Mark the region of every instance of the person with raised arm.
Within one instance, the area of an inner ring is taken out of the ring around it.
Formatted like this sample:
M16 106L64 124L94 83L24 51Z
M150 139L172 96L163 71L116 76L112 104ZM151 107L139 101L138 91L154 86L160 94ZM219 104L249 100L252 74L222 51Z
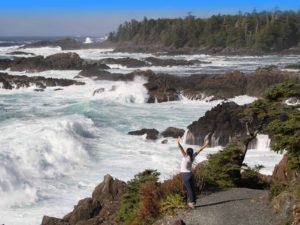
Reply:
M187 192L188 207L189 207L193 209L195 208L196 199L196 195L194 177L192 171L192 164L196 157L201 151L207 147L209 143L208 139L204 139L204 145L200 147L200 149L194 152L195 151L191 148L187 148L186 152L185 150L180 143L182 138L178 137L177 139L177 143L183 157L181 163L181 167L180 171L183 182Z

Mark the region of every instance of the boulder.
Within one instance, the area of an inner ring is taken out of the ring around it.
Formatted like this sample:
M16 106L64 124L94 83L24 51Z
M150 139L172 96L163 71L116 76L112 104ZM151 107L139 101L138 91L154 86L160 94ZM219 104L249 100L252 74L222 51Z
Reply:
M286 183L287 184L294 183L298 181L299 181L300 177L299 171L293 170L289 168L288 163L288 156L289 155L285 154L280 162L275 167L273 171L272 178L277 181L280 182Z
M294 197L293 197L292 193L286 192L282 192L272 200L271 204L275 212L279 214L281 218L285 221L289 220L291 216L292 212L293 206L295 203Z
M220 104L205 113L205 115L198 120L189 125L186 140L186 144L197 145L203 145L204 138L208 137L210 141L210 146L219 146L217 145L225 146L233 137L238 139L246 136L246 128L245 124L241 121L242 117L241 113L244 111L245 106L240 106L233 102L225 102L227 103Z
M45 63L48 68L50 68L62 70L74 69L78 68L78 69L82 68L82 63L83 65L84 60L80 58L80 56L76 53L56 53L58 54L51 55L45 58Z
M184 129L181 129L173 127L169 127L160 134L164 137L174 137L172 138L182 137L184 135L185 131Z
M41 225L71 225L68 222L61 219L56 218L52 217L44 216L42 220L42 221Z
M114 214L118 208L120 204L121 198L124 192L126 187L126 183L117 179L113 179L110 175L105 175L104 179L94 190L92 194L92 198L87 198L80 200L74 208L74 210L66 215L61 219L45 216L44 216L43 220L42 225L78 225L113 224L117 224L115 221Z
M152 140L156 140L158 138L159 132L155 129L145 129L145 128L140 130L128 132L129 135L137 135L139 136L147 134L146 135L146 139Z
M98 214L101 209L101 205L100 202L95 199L90 198L86 198L81 200L80 200L76 206L75 205L74 209L71 214L66 217L64 217L64 221L67 218L70 225L75 225L80 221L85 221L94 217Z
M113 177L109 175L105 175L104 178L103 182L98 185L95 189L92 194L92 198L100 202L102 205L106 203L106 202L110 202L117 199L120 199L121 195L124 193L125 187L125 182L121 181L117 179L113 179Z

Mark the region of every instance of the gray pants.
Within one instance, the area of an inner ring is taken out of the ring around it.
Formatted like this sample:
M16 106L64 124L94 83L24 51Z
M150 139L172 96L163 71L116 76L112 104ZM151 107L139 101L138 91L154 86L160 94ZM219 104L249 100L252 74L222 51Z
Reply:
M181 173L182 179L187 192L187 198L188 202L191 202L196 203L196 197L195 184L194 177L192 172L188 172L184 173Z

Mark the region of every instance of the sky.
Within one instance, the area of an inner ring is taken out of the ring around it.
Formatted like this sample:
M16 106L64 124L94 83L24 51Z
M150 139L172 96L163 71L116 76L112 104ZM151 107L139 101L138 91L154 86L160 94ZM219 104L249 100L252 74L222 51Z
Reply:
M208 17L214 14L234 14L240 11L245 12L250 12L255 8L257 11L278 9L283 10L300 10L300 0L216 0L120 0L0 0L0 36L103 36L116 29L119 25L127 20L134 19L140 20L145 16L149 18L166 18L183 17L191 13L195 16L200 17Z

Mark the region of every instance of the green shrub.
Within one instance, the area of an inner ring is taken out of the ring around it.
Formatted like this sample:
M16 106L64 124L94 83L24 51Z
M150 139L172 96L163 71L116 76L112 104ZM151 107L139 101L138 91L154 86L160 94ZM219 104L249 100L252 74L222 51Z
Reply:
M270 86L263 94L263 97L269 100L274 101L279 99L280 98L284 97L299 96L299 91L297 91L297 85L299 89L299 85L289 82L284 82L282 83Z
M222 150L214 154L208 156L208 160L207 163L203 164L201 169L195 172L195 176L198 177L204 176L205 187L209 188L224 188L233 187L237 185L240 181L240 172L242 164L242 157L243 153L238 146L237 142L231 142Z
M139 193L139 200L140 198L139 205L139 210L137 216L134 221L134 224L145 224L145 225L154 223L156 218L160 215L159 208L160 194L159 192L158 183L154 181L147 181L147 182L143 184L140 188Z
M277 196L284 191L288 190L288 186L286 184L280 183L275 183L271 185L269 193L269 197L271 200L275 197Z
M185 201L183 197L181 195L177 194L171 194L169 195L168 195L164 198L161 200L160 205L160 210L161 214L166 215L175 215L176 213L175 211L176 209L185 208Z
M128 181L126 190L122 197L121 204L117 212L116 213L115 217L118 222L126 224L131 224L138 215L139 214L140 194L140 187L147 182L153 182L157 184L160 173L155 170L144 170L146 171L136 174L132 180Z

